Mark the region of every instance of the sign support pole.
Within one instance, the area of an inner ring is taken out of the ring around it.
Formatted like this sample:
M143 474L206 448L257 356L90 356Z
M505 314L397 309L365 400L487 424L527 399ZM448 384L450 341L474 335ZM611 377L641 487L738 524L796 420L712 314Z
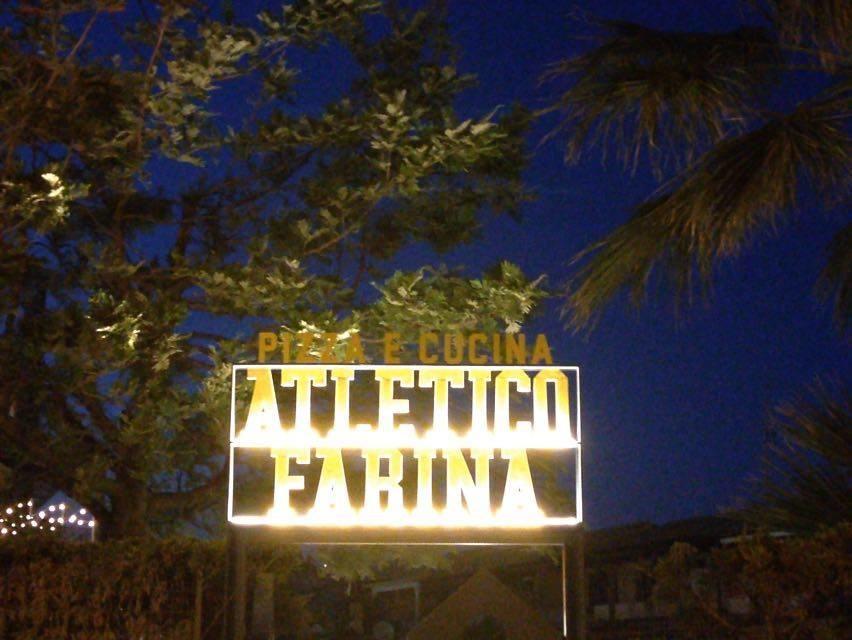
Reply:
M569 638L568 628L569 622L569 594L568 565L568 540L562 542L561 547L561 577L562 599L562 625L564 638Z
M228 529L226 559L226 566L227 596L224 627L225 635L224 640L246 640L247 578L246 542L244 533L236 526L230 525Z
M247 640L247 590L246 530L241 527L279 526L279 541L316 544L367 544L392 542L402 544L528 544L561 545L562 573L563 635L569 640L587 640L586 586L581 494L579 368L550 365L546 365L418 365L301 363L293 364L238 364L232 365L228 512L227 599L224 640ZM554 514L537 507L527 451L575 452L576 489L574 514L565 513L567 505L554 505ZM234 492L234 470L244 450L269 450L276 463L270 509L253 503L242 504ZM350 382L377 393L378 424L350 424ZM417 449L426 441L432 454L417 457L417 512L405 511L402 482L404 450ZM342 454L360 449L365 460L363 509L352 509ZM311 508L295 510L290 507L290 492L305 490L305 476L290 467L292 458L301 466L322 459L322 471ZM470 382L472 414L470 432L457 432L449 425L449 387L464 388ZM412 389L419 377L417 402L432 400L434 421L431 425L395 424L410 411L409 398L395 396L395 386ZM333 424L311 422L311 387L327 387L330 373L334 389ZM432 504L432 461L440 448L446 461L447 507L443 513ZM508 462L502 508L492 509L496 497L489 487L489 465L497 449ZM532 419L524 430L509 417L511 383L532 400ZM278 372L281 386L295 387L295 420L282 424L274 374ZM470 483L476 487L476 508L463 509L462 502ZM493 381L494 429L489 428L487 415L489 381ZM237 401L238 377L240 390L248 382L254 382L249 403ZM520 524L512 511L534 508ZM381 460L387 458L389 474L380 474ZM462 450L469 450L475 467L472 471ZM381 506L381 492L388 492L387 508ZM345 509L329 497L339 494Z
M587 640L587 592L585 562L585 533L581 524L577 529L569 534L561 545L562 573L563 633L564 637L568 640Z

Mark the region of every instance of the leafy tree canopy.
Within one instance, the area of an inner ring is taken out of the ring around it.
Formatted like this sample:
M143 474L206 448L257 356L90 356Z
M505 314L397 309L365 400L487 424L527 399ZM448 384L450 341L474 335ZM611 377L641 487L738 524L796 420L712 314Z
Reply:
M474 79L457 71L439 11L410 12L373 0L298 0L242 23L189 0L128 3L112 0L59 0L3 3L0 16L0 217L0 463L12 469L17 487L45 485L64 491L92 509L107 536L131 536L194 514L220 497L226 476L225 448L229 363L250 357L245 340L260 326L372 335L386 328L498 331L518 327L542 293L512 264L502 263L476 281L443 267L393 272L388 265L414 243L429 243L439 251L475 239L483 211L514 214L525 195L520 185L526 115L514 108L462 120L452 105ZM333 87L327 65L351 66L346 86Z
M677 543L655 563L650 573L654 579L653 603L657 610L665 611L679 637L694 639L730 639L742 637L830 639L846 637L849 628L848 593L852 572L848 550L852 537L852 527L847 523L820 532L812 537L777 538L765 535L741 536L731 544L703 554L689 544Z

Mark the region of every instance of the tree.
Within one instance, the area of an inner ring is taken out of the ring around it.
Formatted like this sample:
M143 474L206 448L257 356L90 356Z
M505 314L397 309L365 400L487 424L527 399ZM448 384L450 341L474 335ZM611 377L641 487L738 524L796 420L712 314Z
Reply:
M191 515L220 499L227 474L225 451L229 364L252 355L248 339L258 327L370 335L392 326L409 339L419 330L494 331L517 327L542 294L514 265L502 263L478 280L440 267L390 273L387 264L413 243L426 242L440 250L475 239L482 211L514 213L524 194L519 182L525 114L517 109L461 121L452 102L474 79L457 71L439 10L410 12L372 0L299 0L245 22L219 17L202 3L181 0L129 3L108 0L4 3L0 44L0 155L3 159L0 193L0 463L11 468L16 487L46 485L64 491L92 509L105 536L135 536ZM322 105L311 100L311 86L322 91ZM313 60L300 75L296 63Z
M753 3L764 15L764 26L745 26L726 33L663 32L625 21L589 20L601 33L599 46L553 65L546 75L549 80L572 79L572 84L546 112L558 112L561 120L550 135L566 132L566 159L575 162L590 145L613 146L621 162L635 169L641 160L649 162L661 183L659 190L638 206L631 218L602 240L593 244L575 258L583 263L567 286L565 310L574 329L591 326L606 303L625 288L638 304L652 284L662 280L669 284L677 299L690 298L696 287L709 287L716 264L742 250L761 230L774 229L785 215L803 212L801 192L809 192L827 208L840 203L848 205L852 173L852 147L849 136L852 50L852 6L833 0L765 0ZM846 326L852 313L852 226L846 225L828 249L828 259L819 284L819 293L834 298L835 318L840 326ZM797 82L796 73L819 73L824 88L785 113L770 110L769 91Z
M750 637L768 638L837 639L847 637L849 627L848 596L852 575L848 546L852 538L852 532L848 523L807 538L774 538L763 535L741 537L731 546L716 548L705 556L689 545L677 542L653 567L655 607L672 618L680 638L719 639Z
M852 522L852 403L843 388L835 392L820 385L809 396L778 408L772 424L773 440L766 452L763 471L757 481L755 494L743 514L752 524L765 529L799 533L814 533L823 527Z

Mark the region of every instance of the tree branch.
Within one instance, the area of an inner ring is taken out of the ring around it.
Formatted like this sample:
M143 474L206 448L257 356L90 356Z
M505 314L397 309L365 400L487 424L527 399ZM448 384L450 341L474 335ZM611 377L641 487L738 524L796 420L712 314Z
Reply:
M176 509L185 510L193 510L206 505L212 496L226 485L229 477L229 466L226 462L220 469L203 484L186 491L150 493L150 503L153 508L160 510Z

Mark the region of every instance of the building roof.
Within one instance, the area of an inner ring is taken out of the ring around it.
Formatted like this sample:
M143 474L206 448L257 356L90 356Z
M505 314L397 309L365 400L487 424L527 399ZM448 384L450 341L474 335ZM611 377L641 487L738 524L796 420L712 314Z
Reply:
M707 549L718 545L722 539L737 535L742 532L743 524L735 519L716 516L705 516L675 521L659 525L648 523L640 523L589 532L587 536L587 560L608 560L619 561L636 559L666 552L674 542L686 542L700 549Z
M468 626L478 620L490 618L502 625L506 633L506 640L561 640L562 632L550 625L545 617L487 570L480 569L411 630L407 636L408 640L433 640L438 637L447 640L461 640Z

